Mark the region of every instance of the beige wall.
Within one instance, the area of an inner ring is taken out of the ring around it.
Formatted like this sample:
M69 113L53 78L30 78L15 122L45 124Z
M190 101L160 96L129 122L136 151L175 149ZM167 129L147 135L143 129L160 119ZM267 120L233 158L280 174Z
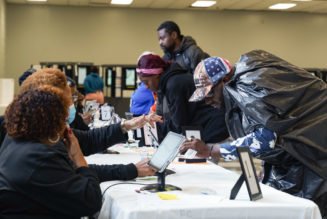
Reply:
M0 78L5 77L5 41L6 31L5 27L6 21L6 5L5 0L0 0Z
M221 12L190 10L159 10L77 7L45 6L39 6L8 4L7 11L6 76L17 78L31 64L39 63L41 61L85 61L97 64L135 64L136 60L143 50L150 50L162 54L158 44L156 29L163 20L174 20L179 24L183 34L193 36L201 47L210 54L224 57L235 63L241 54L253 49L265 49L301 67L312 67L327 68L327 62L327 15L322 14L267 12L245 12L225 11Z

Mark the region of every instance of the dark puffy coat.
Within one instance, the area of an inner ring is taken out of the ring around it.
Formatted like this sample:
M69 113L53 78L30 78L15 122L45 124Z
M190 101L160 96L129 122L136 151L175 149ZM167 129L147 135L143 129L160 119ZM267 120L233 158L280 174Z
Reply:
M72 129L75 135L79 142L82 151L84 156L86 156L100 152L106 150L109 146L126 141L127 139L126 134L123 134L120 128L120 123L99 128L87 131ZM91 169L95 170L99 178L100 182L112 180L129 180L137 177L137 170L134 164L129 164L127 165L89 165ZM67 154L67 150L61 141L53 147L63 154ZM6 131L4 128L4 136L6 135ZM2 145L4 138L3 138L0 145Z
M0 214L3 216L9 215L13 218L20 218L24 215L32 215L36 218L78 218L82 216L90 216L100 210L102 203L102 197L97 174L91 168L85 167L75 168L71 166L69 157L60 153L52 146L48 146L41 143L30 141L21 141L9 138L5 138L0 153Z
M201 126L203 130L203 141L214 143L224 140L228 137L228 132L225 123L223 110L218 110L208 105L203 101L197 102L188 102L189 98L193 94L195 87L192 75L182 68L177 63L173 63L165 72L161 74L158 94L158 98L162 105L162 109L164 122L160 127L161 133L164 137L170 130L181 134L183 126Z
M261 154L258 158L265 160L265 175L263 182L279 190L298 196L310 199L316 202L320 208L322 215L327 215L327 137L326 133L327 127L327 87L326 83L306 71L291 64L267 52L260 50L255 50L241 56L240 60L236 64L235 76L224 86L224 94L226 109L226 122L231 136L235 139L246 135L258 127L266 127L277 133L277 141L274 150Z
M91 215L100 209L102 202L102 198L99 183L104 181L115 180L129 180L137 177L137 170L134 164L122 165L89 165L89 168L85 167L75 169L73 164L69 157L64 143L60 141L55 145L50 147L37 142L24 142L6 137L0 150L0 215L4 216L8 215L19 218L27 214L32 214L31 218L80 218L80 216ZM112 144L120 142L126 137L120 130L120 124L114 125L88 131L74 130L74 133L79 140L84 155L89 155L103 150Z
M177 51L171 53L167 51L164 51L165 55L164 53L163 59L173 61L179 64L183 69L188 70L193 73L198 63L202 60L209 57L210 56L206 53L198 46L193 38L189 36L182 36L182 39L180 47Z
M80 113L76 111L75 118L73 121L70 125L71 128L81 130L85 130L85 131L89 130L89 129L88 125L85 124L82 117L78 114Z

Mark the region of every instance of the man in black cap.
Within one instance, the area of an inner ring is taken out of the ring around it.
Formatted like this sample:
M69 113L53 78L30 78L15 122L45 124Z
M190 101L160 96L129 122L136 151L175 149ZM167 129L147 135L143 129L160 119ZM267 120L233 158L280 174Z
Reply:
M195 40L190 36L184 36L182 35L178 26L175 22L171 21L164 21L157 29L158 33L159 43L164 52L163 60L165 60L177 62L181 67L187 70L193 74L195 68L200 61L210 56L206 53L197 45Z
M234 141L209 146L198 140L193 140L185 143L181 148L181 152L191 148L197 151L197 155L201 157L222 157L226 160L233 160L238 158L236 147L249 146L252 155L264 161L264 177L262 182L275 188L294 195L312 200L318 205L323 216L327 216L327 139L326 135L327 125L327 84L303 69L297 67L267 52L260 50L255 50L243 55L233 68L229 71L225 71L220 62L218 57L211 57L200 63L194 72L194 79L197 89L189 101L196 101L203 100L217 108L225 108L226 112L225 117L229 132Z

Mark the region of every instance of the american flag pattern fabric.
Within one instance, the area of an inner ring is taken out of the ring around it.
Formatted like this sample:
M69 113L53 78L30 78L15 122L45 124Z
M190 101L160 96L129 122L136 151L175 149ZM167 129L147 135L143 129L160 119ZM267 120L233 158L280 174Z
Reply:
M277 134L269 129L267 128L259 128L245 136L232 141L220 144L220 152L225 161L230 161L234 160L238 158L238 156L236 148L239 147L243 147L248 146L250 149L251 155L255 157L260 155L260 154L274 149L276 140L277 138Z
M210 57L200 62L195 70L194 75L194 80L196 88L195 92L193 94L189 100L190 102L194 102L199 101L204 99L206 95L210 92L211 88L221 80L225 75L229 73L232 68L231 67L228 61L222 58L218 57Z

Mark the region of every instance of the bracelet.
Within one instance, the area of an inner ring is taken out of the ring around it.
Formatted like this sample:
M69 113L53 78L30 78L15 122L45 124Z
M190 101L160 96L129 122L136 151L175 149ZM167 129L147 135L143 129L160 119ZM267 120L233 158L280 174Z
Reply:
M128 130L126 129L125 124L125 119L122 119L120 126L121 129L123 133L127 133Z
M211 157L211 155L214 145L212 145L210 150L209 157Z

